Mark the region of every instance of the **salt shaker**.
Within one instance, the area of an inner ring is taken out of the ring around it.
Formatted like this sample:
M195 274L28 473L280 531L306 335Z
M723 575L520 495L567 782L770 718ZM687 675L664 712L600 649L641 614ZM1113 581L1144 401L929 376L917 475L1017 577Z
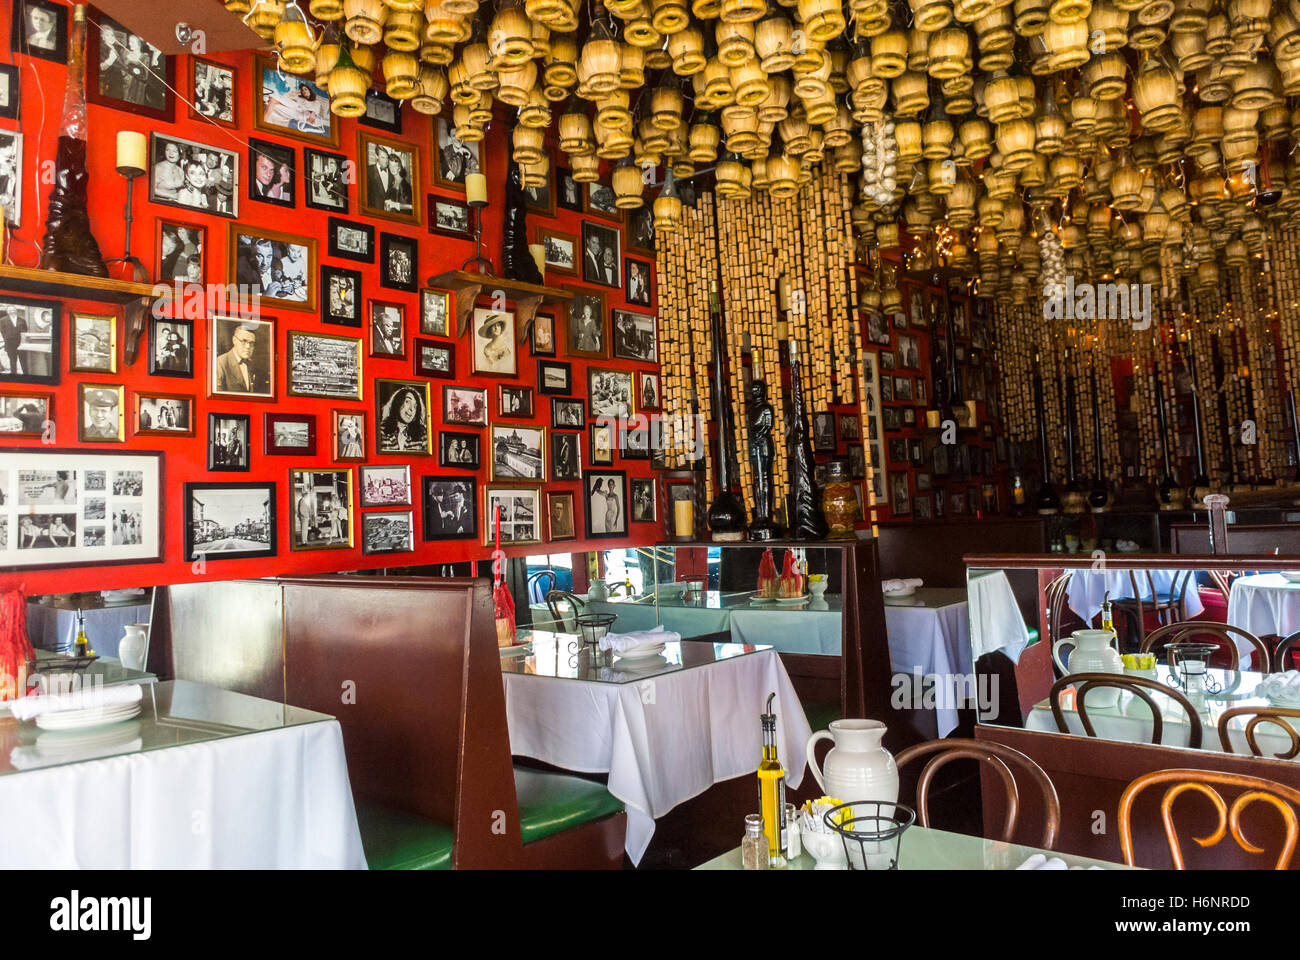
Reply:
M750 814L745 816L745 833L741 843L742 867L746 870L765 870L769 868L769 856L767 839L763 832L763 822L760 814Z
M785 856L788 863L802 854L802 844L798 813L793 803L787 803L785 809L785 815L787 827L786 832L786 847Z

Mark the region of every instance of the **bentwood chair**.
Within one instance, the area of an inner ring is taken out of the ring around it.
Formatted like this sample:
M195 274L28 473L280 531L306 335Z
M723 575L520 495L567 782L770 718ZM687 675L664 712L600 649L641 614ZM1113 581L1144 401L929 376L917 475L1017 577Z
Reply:
M1015 765L1033 782L1042 796L1046 812L1039 848L1053 850L1060 826L1060 802L1055 788L1045 771L1027 755L1002 744L962 738L947 738L914 745L900 752L895 759L899 770L913 759L934 754L922 769L917 783L916 800L918 823L924 827L930 826L929 807L929 792L934 775L943 766L955 759L974 759L990 765L1001 778L1007 794L1007 808L1001 840L1011 842L1019 819L1020 795L1016 778L1009 765Z
M1070 636L1074 630L1082 629L1088 626L1068 607L1068 589L1073 571L1067 571L1051 581L1045 589L1047 609L1047 641L1049 649L1059 640Z
M548 594L557 588L558 582L558 576L554 570L546 569L532 574L528 579L528 595L530 603L543 603Z
M1194 572L1190 570L1175 572L1167 593L1157 592L1150 570L1129 570L1129 576L1132 596L1114 600L1112 606L1114 613L1133 627L1131 637L1142 638L1146 631L1146 617L1148 613L1154 615L1157 623L1162 626L1185 619L1185 594Z
M1272 664L1275 670L1281 672L1291 669L1290 664L1291 653L1300 641L1300 630L1287 636L1280 641L1274 651Z
M546 595L545 601L552 620L560 625L564 632L577 632L576 620L577 615L581 613L585 606L585 600L573 593L557 590L551 590ZM569 622L561 609L561 603L567 603L573 617L573 629L569 630Z
M1250 716L1243 730L1249 751L1255 756L1263 755L1256 739L1256 728L1262 723L1269 723L1279 728L1290 739L1290 747L1284 751L1270 756L1277 759L1290 760L1300 755L1300 735L1295 726L1283 718L1300 718L1300 709L1258 706L1244 706L1229 709L1220 716L1218 730L1221 746L1226 753L1234 753L1230 737L1230 721L1237 716Z
M1146 690L1154 690L1169 697L1182 707L1189 720L1189 747L1194 749L1202 746L1203 730L1197 710L1180 691L1154 680L1144 677L1103 673L1079 673L1065 676L1054 684L1049 694L1050 707L1059 732L1070 733L1060 700L1065 690L1075 686L1075 710L1088 738L1098 737L1086 707L1086 694L1089 690L1101 687L1117 688L1122 692L1129 692L1146 703L1153 719L1151 743L1161 745L1164 722L1159 707Z
M1263 849L1252 844L1243 834L1240 819L1242 812L1255 802L1266 803L1274 807L1285 828L1285 835L1273 869L1288 870L1300 836L1300 821L1295 808L1300 805L1300 790L1274 781L1250 776L1198 769L1166 769L1143 774L1131 782L1121 795L1119 807L1119 829L1122 855L1127 866L1135 866L1131 816L1134 802L1143 790L1156 784L1171 784L1161 797L1160 810L1166 838L1175 869L1186 869L1172 810L1173 803L1184 792L1196 792L1206 797L1218 812L1218 825L1210 836L1193 838L1202 849L1216 846L1229 832L1240 848L1250 853L1264 853ZM1242 792L1229 804L1214 785L1242 788Z
M1229 624L1210 621L1182 621L1160 627L1148 634L1142 642L1140 652L1145 653L1157 650L1167 645L1200 636L1209 635L1227 649L1229 662L1228 669L1235 670L1241 669L1237 638L1245 639L1255 651L1255 669L1261 673L1270 673L1272 661L1267 647L1258 637L1243 629Z

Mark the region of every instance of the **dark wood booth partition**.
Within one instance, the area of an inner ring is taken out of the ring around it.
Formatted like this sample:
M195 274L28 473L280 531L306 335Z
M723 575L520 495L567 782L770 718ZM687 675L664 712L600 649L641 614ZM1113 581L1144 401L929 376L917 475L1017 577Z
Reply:
M1230 524L1227 528L1228 551L1234 556L1268 556L1276 554L1285 557L1300 557L1300 524ZM1176 523L1171 526L1171 549L1174 554L1186 554L1207 555L1211 553L1208 523Z
M150 661L163 677L197 681L337 716L342 727L351 783L359 811L367 805L452 826L451 866L462 868L519 867L621 867L627 815L618 812L524 843L488 580L321 576L176 585L167 589L165 623L155 633Z

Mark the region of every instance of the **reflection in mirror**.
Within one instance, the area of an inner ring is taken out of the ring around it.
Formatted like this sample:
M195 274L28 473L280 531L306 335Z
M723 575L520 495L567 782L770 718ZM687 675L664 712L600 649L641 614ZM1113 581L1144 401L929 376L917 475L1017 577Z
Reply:
M44 677L56 677L73 670L88 678L102 679L104 683L137 682L148 678L145 668L152 611L153 589L136 588L28 597L27 605L27 633L37 656L29 669L29 682ZM84 650L79 647L78 638L85 637Z

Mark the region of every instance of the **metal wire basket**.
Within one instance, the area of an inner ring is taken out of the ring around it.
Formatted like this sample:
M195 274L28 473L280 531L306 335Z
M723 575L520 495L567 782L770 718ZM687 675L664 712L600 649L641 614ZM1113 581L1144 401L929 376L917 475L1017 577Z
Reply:
M916 813L912 808L902 804L879 801L857 801L837 806L826 812L823 819L827 826L842 839L849 870L897 870L902 833L915 821Z
M578 639L570 643L570 653L576 654L589 651L594 658L600 656L599 641L605 636L617 618L615 614L607 613L586 613L577 615L576 620Z

